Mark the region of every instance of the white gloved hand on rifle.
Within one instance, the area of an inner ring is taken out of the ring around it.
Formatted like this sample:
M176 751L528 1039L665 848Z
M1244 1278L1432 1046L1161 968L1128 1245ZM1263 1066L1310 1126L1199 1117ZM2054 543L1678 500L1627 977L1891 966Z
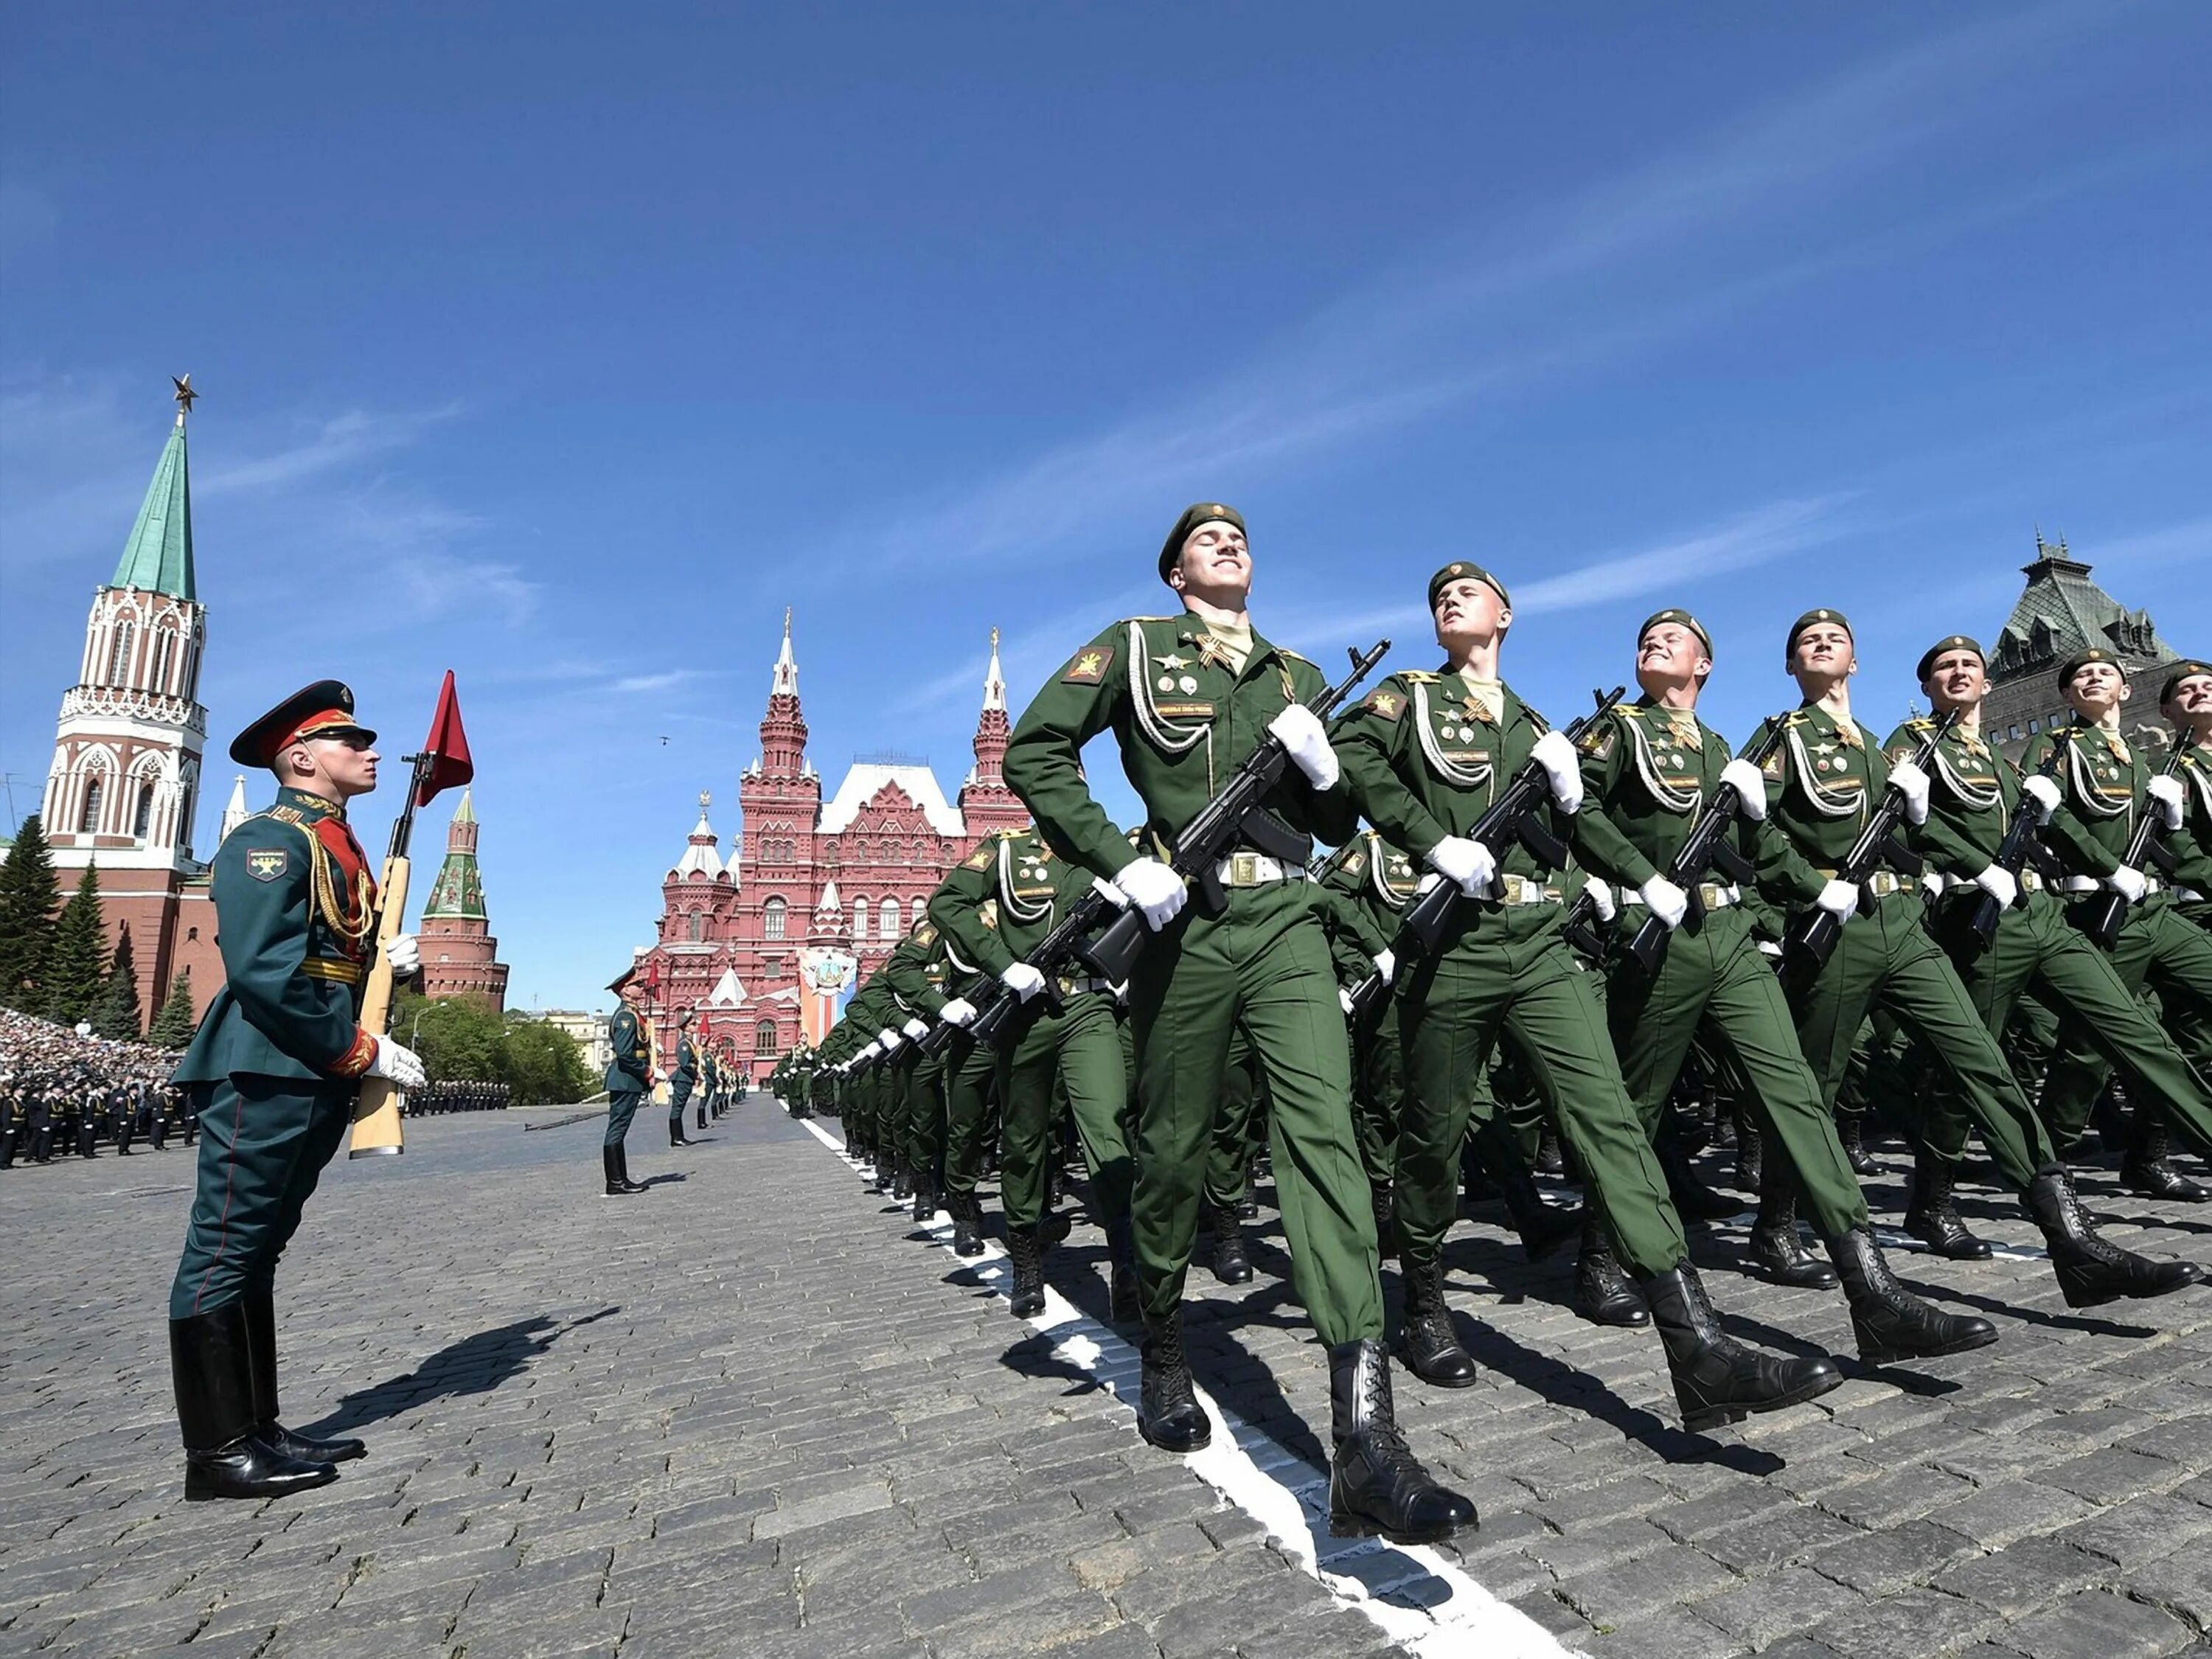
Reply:
M1607 883L1595 877L1587 878L1584 891L1590 900L1594 912L1601 921L1609 923L1615 919L1618 908L1612 888Z
M2060 787L2054 779L2037 773L2024 778L2021 783L2022 793L2035 800L2039 807L2039 823L2047 823L2060 805L2063 798Z
M1481 898L1487 895L1497 873L1496 861L1489 848L1481 842L1458 836L1445 836L1426 854L1426 862L1441 875L1456 883L1468 897Z
M878 1035L878 1040L885 1054L892 1053L902 1044L903 1038L896 1031L888 1027L880 1030Z
M1838 879L1828 879L1814 902L1818 908L1837 916L1839 921L1848 921L1856 913L1861 892L1857 885Z
M1671 931L1680 926L1687 913L1687 896L1680 886L1663 874L1656 874L1639 887L1638 891L1645 904Z
M2017 900L2019 890L2018 882L2014 874L1993 864L1978 873L1974 878L1974 884L1997 901L2001 909L2010 908Z
M421 1088L427 1083L427 1074L419 1058L413 1051L387 1036L376 1038L376 1050L363 1075L388 1080L400 1090Z
M1740 799L1741 816L1753 822L1764 821L1767 813L1767 800L1764 779L1759 769L1745 759L1739 757L1729 760L1723 769L1719 782L1735 787Z
M1583 787L1579 762L1573 743L1561 732L1552 729L1538 738L1530 754L1545 769L1553 799L1563 811L1571 816L1577 812L1583 800Z
M948 1000L939 1012L939 1018L947 1024L965 1028L975 1017L977 1012L974 1006L963 998L955 997Z
M2132 904L2142 901L2148 890L2147 881L2142 872L2131 866L2123 864L2104 878L2106 885L2124 896Z
M1387 986L1394 982L1395 965L1395 953L1387 947L1372 957L1373 965L1382 982Z
M901 1029L907 1037L918 1041L928 1034L929 1027L918 1018L909 1017L903 1024Z
M1168 865L1151 857L1140 857L1121 869L1114 878L1114 884L1143 915L1148 925L1155 933L1164 927L1185 906L1188 896L1184 883Z
M1000 982L1022 1002L1027 1002L1044 988L1046 979L1041 971L1028 963L1017 961L1000 975Z
M395 978L408 979L415 977L422 969L419 944L416 935L403 933L394 935L384 946L386 958Z
M1278 739L1315 789L1323 791L1334 788L1340 777L1340 764L1319 718L1303 704L1292 703L1269 723L1268 732Z
M2170 831L2181 828L2185 809L2185 799L2180 780L2175 776L2161 774L2152 777L2147 784L2147 793L2159 810L2166 829Z
M1912 761L1896 762L1890 769L1888 781L1890 786L1898 789L1905 798L1905 817L1914 827L1924 824L1929 817L1930 798L1930 781L1926 773Z

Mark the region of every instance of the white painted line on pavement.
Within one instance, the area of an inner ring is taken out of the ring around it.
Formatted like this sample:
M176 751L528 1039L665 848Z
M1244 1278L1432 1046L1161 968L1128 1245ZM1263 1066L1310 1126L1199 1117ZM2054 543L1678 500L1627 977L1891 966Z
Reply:
M1230 1502L1267 1528L1269 1542L1344 1606L1358 1610L1405 1650L1422 1659L1561 1659L1572 1652L1526 1614L1495 1596L1431 1547L1395 1545L1380 1539L1337 1539L1328 1531L1328 1475L1224 1408L1200 1386L1196 1394L1218 1430L1210 1447L1180 1460ZM1053 1356L1090 1374L1133 1414L1139 1389L1140 1359L1136 1349L1114 1330L1091 1319L1048 1285L1044 1313L1025 1323L1054 1340ZM986 1239L981 1255L959 1260L994 1292L1006 1295L1012 1269L1005 1250ZM855 1172L862 1167L817 1120L799 1120L813 1136ZM938 1245L949 1249L952 1226L934 1218L926 1229Z

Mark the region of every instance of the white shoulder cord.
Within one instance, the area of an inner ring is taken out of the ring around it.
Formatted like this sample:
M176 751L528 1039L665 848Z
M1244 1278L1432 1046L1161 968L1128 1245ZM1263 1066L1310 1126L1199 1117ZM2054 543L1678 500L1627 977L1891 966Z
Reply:
M1814 765L1804 746L1800 731L1793 726L1788 732L1787 743L1806 798L1818 815L1837 820L1859 812L1865 803L1866 786L1861 781L1848 796L1837 796L1819 782Z
M1623 720L1620 723L1629 728L1632 739L1638 776L1655 800L1663 810L1684 817L1699 811L1704 800L1702 778L1697 787L1686 793L1657 775L1650 758L1648 739L1640 720ZM1700 731L1700 760L1702 767L1703 734Z
M2132 793L2125 799L2115 805L2106 805L2094 781L2087 776L2080 744L2069 738L2061 738L2068 744L2069 779L2082 810L2096 818L2113 818L2130 811L2134 805Z
M1431 726L1428 684L1425 682L1416 682L1413 687L1415 720L1422 752L1434 771L1448 781L1463 788L1478 789L1488 784L1495 769L1490 761L1471 765L1447 757L1437 744Z

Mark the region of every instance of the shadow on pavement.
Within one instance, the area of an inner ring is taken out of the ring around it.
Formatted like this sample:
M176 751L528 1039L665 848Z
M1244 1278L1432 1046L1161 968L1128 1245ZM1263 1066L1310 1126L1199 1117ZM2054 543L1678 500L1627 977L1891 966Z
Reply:
M619 1307L611 1306L561 1324L543 1315L473 1334L427 1358L410 1372L383 1380L367 1389L343 1396L332 1412L300 1431L325 1437L356 1426L383 1420L434 1400L490 1392L528 1367L529 1363L568 1333L619 1312Z

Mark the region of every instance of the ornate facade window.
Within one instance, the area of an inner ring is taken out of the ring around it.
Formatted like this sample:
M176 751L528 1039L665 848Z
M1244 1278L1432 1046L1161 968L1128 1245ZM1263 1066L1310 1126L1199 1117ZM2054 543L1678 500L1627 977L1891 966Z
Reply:
M112 684L125 684L135 631L134 623L126 617L117 623L113 633L106 680Z
M881 936L887 939L896 939L902 934L900 904L896 898L885 898L881 903L879 915Z
M782 940L786 936L787 907L785 900L779 896L771 896L765 902L763 913L764 938L770 940Z
M100 774L95 773L88 779L85 785L80 814L78 831L82 834L97 834L104 796L105 779Z
M866 939L868 933L869 901L864 897L856 896L853 902L852 934L856 942Z
M131 834L142 841L148 837L154 800L154 784L150 779L143 778L138 781L137 791L137 802Z
M755 1051L757 1054L773 1055L778 1052L779 1045L777 1029L773 1019L763 1019L757 1024L755 1035Z

